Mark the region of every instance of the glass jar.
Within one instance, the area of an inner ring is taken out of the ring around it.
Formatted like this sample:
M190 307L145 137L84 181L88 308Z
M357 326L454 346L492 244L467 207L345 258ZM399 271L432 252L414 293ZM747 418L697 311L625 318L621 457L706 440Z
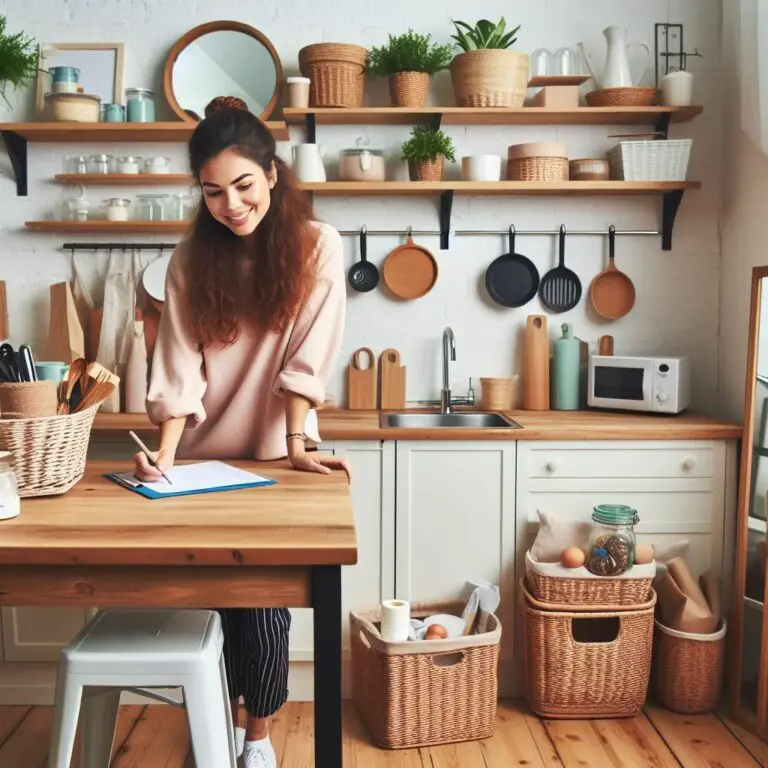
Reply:
M624 573L634 565L636 541L634 527L639 519L637 512L634 508L624 505L604 504L594 507L592 517L593 524L590 540L590 552L586 567L590 572L599 576L616 576Z
M113 158L108 155L100 154L102 155L92 155L88 157L87 169L89 174L106 174L110 173Z
M181 193L173 196L170 202L169 215L172 220L185 220L191 217L194 207L194 199L187 193Z
M20 499L18 489L18 483L16 475L11 463L11 453L8 451L0 451L0 520L13 518L18 516L20 512Z
M87 173L87 158L83 156L79 156L65 155L63 162L63 172L66 174L83 174Z
M125 111L123 105L119 104L110 103L101 105L101 122L122 123L125 119Z
M131 203L130 199L118 198L109 198L103 202L107 221L129 221L129 210Z
M360 148L341 150L339 160L339 178L343 181L384 181L386 175L384 154L380 150Z
M140 170L141 157L132 156L119 156L116 161L116 172L120 174L138 174Z
M149 193L137 195L136 212L136 218L140 220L151 221L162 221L166 219L166 215L170 198L168 194L162 193Z
M145 158L144 163L143 172L146 174L166 174L170 173L170 157L155 156Z
M551 76L554 72L554 64L553 55L549 50L541 48L536 50L531 54L530 61L530 78Z
M126 90L126 100L127 122L155 122L155 107L153 91L149 89L139 88L130 88Z

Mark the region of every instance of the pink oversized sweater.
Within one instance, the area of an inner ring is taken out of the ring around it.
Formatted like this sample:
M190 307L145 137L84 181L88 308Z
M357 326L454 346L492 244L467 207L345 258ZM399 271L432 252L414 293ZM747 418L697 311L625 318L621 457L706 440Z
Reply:
M315 407L323 402L327 383L339 354L345 321L346 291L341 237L334 227L314 221L321 234L318 240L318 279L314 290L294 321L281 333L259 331L251 327L243 327L236 341L229 346L218 343L202 349L190 336L183 321L184 266L187 243L179 243L170 261L166 279L166 297L157 336L147 401L148 416L157 425L168 418L187 417L187 425L178 450L179 458L203 459L250 458L269 460L287 455L284 392L289 391L303 395Z

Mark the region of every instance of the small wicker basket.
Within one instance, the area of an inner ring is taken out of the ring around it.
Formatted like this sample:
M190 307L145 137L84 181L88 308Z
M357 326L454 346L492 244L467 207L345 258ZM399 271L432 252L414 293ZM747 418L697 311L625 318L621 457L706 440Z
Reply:
M441 154L432 160L416 161L409 161L408 165L409 169L409 177L411 181L441 181L443 176L445 157Z
M488 632L446 640L385 643L375 625L381 618L379 610L363 615L350 613L352 657L353 699L375 743L384 748L397 749L489 738L495 731L498 684L497 671L501 632L500 624L495 614L489 614ZM421 618L437 613L460 614L465 605L454 603L412 605L411 617Z
M585 99L588 106L593 107L632 107L653 106L657 104L658 94L655 88L649 87L617 87L594 90L586 94Z
M573 719L631 717L640 712L647 696L651 667L653 635L655 591L647 603L628 610L620 608L581 613L552 610L552 606L533 599L521 578L520 584L525 606L525 684L526 698L532 710L541 717Z
M704 714L714 711L717 707L722 685L726 645L726 620L722 619L718 631L708 635L686 633L671 629L656 621L653 669L653 687L660 703L671 711L684 714Z
M508 160L507 167L507 179L514 181L547 182L569 181L569 162L567 158L547 157L528 157Z
M412 72L404 71L395 73L389 76L388 81L390 96L393 106L402 107L422 107L426 105L428 98L430 79L429 74L424 72Z
M362 106L364 96L365 70L367 63L367 50L361 46L333 42L308 45L299 51L299 64L302 75L310 78L310 107L340 107L357 108Z
M608 160L596 158L572 159L569 164L569 179L573 181L606 181L610 179L610 170Z

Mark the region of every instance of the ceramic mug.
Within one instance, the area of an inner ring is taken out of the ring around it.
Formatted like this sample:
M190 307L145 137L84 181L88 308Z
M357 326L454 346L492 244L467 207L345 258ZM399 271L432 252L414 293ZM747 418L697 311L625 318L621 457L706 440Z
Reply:
M501 180L501 156L487 154L481 155L466 156L462 158L462 179L466 181L491 182Z
M44 361L35 363L35 369L37 374L38 380L50 380L58 384L64 379L69 367L67 363L59 361Z
M692 104L693 92L693 75L689 72L680 70L671 72L663 77L661 84L662 101L665 106L687 106Z

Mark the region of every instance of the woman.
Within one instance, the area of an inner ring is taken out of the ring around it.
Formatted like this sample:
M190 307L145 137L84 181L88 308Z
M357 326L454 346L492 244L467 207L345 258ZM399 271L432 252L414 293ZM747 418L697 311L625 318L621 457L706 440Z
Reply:
M311 409L324 401L326 382L335 364L343 335L346 295L340 235L332 227L312 220L311 203L292 181L291 173L275 153L275 142L269 130L238 99L214 99L189 141L190 167L204 198L188 236L174 251L167 271L165 303L155 348L146 410L160 432L155 468L141 452L135 456L137 477L151 482L172 466L177 455L193 459L255 458L266 461L287 456L295 469L324 473L349 468L345 460L305 451L306 434L313 422ZM288 609L226 609L221 611L225 640L224 653L235 724L241 695L248 714L247 728L237 730L238 754L243 751L245 768L273 768L278 764L269 737L269 719L287 700L289 613Z

